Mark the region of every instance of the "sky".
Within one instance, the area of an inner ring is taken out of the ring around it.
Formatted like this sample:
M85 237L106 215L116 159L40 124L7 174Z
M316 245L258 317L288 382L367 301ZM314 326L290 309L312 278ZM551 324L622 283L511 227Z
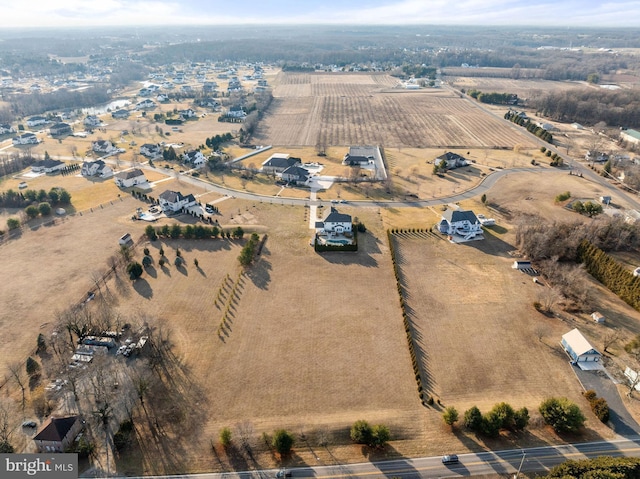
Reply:
M606 27L640 27L640 1L634 0L375 0L116 0L0 0L0 28L22 27L96 26L209 24L216 25L260 24L338 24L361 25L374 24L397 25L508 25Z

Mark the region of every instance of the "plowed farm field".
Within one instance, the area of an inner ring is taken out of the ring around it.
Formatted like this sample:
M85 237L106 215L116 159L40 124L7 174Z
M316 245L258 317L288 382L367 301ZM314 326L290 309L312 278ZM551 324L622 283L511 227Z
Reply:
M275 81L274 100L257 133L257 139L262 142L276 145L313 146L320 144L327 146L344 146L358 144L382 144L388 147L415 147L472 148L493 147L512 148L516 145L526 148L535 147L534 139L514 126L503 122L501 118L491 115L471 101L447 90L431 89L412 91L395 88L399 80L383 74L312 74L280 73Z

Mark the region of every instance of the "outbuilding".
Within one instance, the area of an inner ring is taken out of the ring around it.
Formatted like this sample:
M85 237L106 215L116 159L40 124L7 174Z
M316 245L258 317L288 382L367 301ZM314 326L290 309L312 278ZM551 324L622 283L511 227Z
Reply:
M582 367L579 363L592 363L599 362L602 356L600 352L595 349L582 334L577 328L567 333L562 336L561 345L570 357L573 363L575 363Z

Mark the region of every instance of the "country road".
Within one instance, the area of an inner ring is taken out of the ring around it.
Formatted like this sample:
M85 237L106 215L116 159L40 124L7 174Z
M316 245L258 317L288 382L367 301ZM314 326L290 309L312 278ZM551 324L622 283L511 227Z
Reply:
M465 476L515 474L519 469L525 473L543 473L552 467L565 461L592 458L603 455L618 457L640 457L640 435L627 439L563 445L474 453L459 455L459 464L443 465L440 457L427 457L342 465L332 465L289 469L293 478L313 478L332 479L353 478L390 479L394 477L405 479L434 478ZM276 469L234 472L190 474L166 476L152 476L169 479L242 479L275 477ZM143 476L135 479L149 479L151 476Z

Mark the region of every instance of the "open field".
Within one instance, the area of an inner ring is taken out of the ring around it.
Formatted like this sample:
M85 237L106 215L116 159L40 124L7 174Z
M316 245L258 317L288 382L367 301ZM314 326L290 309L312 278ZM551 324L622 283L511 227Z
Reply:
M389 88L396 80L385 75L305 74L281 73L276 80L273 104L259 128L256 138L263 143L283 145L310 145L323 144L329 146L365 144L381 144L387 147L502 147L511 148L517 144L532 148L536 144L523 133L487 115L474 105L452 92L438 89L411 91Z
M552 91L576 89L583 89L588 85L583 82L565 82L544 80L499 78L477 77L465 77L463 71L460 76L447 76L445 81L454 88L458 90L462 89L467 90L473 89L485 92L512 93L517 94L520 99L527 99L545 93Z

